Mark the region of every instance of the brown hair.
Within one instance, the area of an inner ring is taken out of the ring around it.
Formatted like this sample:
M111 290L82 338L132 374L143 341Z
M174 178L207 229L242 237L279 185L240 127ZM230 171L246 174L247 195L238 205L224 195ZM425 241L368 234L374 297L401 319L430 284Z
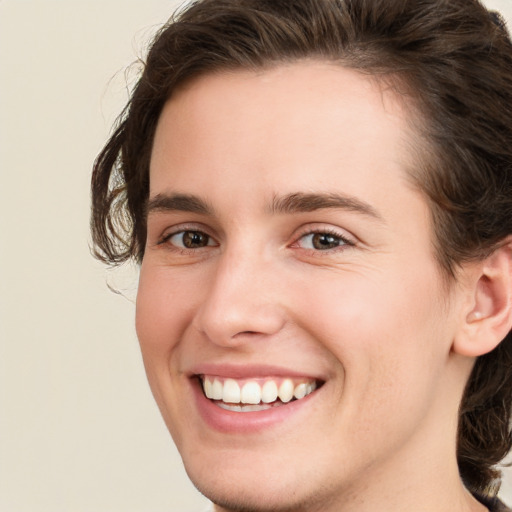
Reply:
M455 276L458 264L486 256L512 231L512 46L501 17L486 10L478 0L198 0L171 19L156 36L148 55L144 71L112 136L95 162L92 184L92 233L96 257L113 265L132 258L141 263L146 239L145 207L149 191L149 164L155 128L163 107L177 85L207 72L231 69L256 69L305 58L319 58L389 80L406 92L423 122L418 129L423 155L411 177L429 200L435 229L436 253L446 276ZM500 473L494 467L510 450L512 439L509 423L512 407L512 337L510 333L495 351L477 359L461 404L457 452L460 474L471 491L489 493L498 489Z

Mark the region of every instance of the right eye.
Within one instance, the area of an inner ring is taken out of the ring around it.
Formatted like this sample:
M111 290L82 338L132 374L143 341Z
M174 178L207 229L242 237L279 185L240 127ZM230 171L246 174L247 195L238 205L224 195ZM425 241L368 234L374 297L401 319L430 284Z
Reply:
M163 239L161 243L168 243L173 246L182 249L190 250L199 249L209 246L216 246L216 244L212 237L201 231L184 230L174 233L168 235Z

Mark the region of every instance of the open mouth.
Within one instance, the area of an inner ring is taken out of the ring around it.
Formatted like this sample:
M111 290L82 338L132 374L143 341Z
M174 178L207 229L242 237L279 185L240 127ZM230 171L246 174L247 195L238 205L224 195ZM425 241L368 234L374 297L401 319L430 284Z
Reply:
M314 379L272 378L261 378L244 380L204 375L200 375L199 379L205 396L222 409L235 412L252 412L266 410L284 405L291 402L303 399L320 387L322 383Z

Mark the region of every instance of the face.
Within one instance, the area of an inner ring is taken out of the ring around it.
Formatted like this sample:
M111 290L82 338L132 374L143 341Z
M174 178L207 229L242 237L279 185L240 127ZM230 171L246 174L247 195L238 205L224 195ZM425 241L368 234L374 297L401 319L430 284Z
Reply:
M254 73L244 71L203 76L178 91L166 105L157 128L151 160L147 245L141 269L137 306L137 329L150 386L192 481L223 510L243 506L250 510L338 510L335 504L356 499L361 488L383 488L415 460L453 451L451 436L457 406L448 361L456 324L452 297L448 300L433 252L429 212L424 198L408 182L406 169L412 165L406 147L412 139L400 102L372 81L355 72L322 62L304 62Z

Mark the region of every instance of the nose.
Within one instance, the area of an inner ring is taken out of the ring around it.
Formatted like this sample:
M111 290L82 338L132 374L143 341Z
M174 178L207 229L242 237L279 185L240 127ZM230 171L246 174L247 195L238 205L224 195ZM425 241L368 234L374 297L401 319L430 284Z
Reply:
M285 324L285 311L279 299L279 293L276 281L276 269L261 256L233 251L220 256L209 280L206 295L195 316L194 326L212 342L220 346L233 347L245 344L249 340L261 339L279 332Z

